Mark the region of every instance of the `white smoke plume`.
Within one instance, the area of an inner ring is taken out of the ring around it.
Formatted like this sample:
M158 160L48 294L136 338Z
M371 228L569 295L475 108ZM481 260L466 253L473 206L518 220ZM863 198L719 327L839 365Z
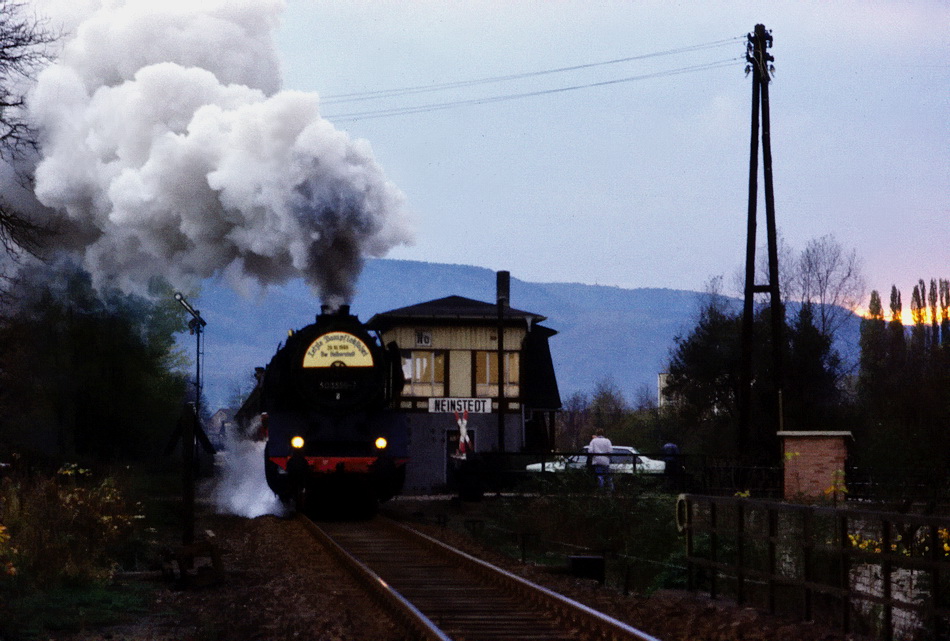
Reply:
M86 268L99 280L126 287L160 274L175 284L221 275L240 282L249 278L263 285L302 275L330 304L348 301L365 256L383 256L391 247L411 241L403 194L385 176L366 141L352 139L321 116L317 94L280 90L279 64L272 40L283 4L280 0L230 0L157 3L143 0L102 0L70 5L71 14L62 14L66 25L74 24L56 61L40 73L29 99L29 114L40 135L40 158L35 170L35 195L41 203L55 212L54 226L64 247L81 253Z
M215 455L216 465L219 469L211 481L210 496L218 512L253 518L266 514L285 516L289 510L276 496L266 483L264 464L264 443L250 440L229 432L226 436L225 450Z

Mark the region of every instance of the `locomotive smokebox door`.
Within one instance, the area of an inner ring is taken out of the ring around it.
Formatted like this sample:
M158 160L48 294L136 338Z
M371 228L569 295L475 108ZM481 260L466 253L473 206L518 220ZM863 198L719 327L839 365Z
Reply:
M302 342L303 353L300 357L301 368L298 372L298 390L300 394L328 407L343 409L379 401L386 373L377 364L376 352L381 350L368 337L350 328L350 331L325 331L314 336L309 332L309 342Z

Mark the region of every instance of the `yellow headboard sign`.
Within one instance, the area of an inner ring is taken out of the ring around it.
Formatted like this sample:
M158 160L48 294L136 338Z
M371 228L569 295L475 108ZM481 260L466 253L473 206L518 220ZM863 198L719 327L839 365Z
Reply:
M373 367L372 355L367 345L361 340L349 332L329 332L318 337L310 346L305 353L303 363L303 368L316 368L341 366L352 367Z

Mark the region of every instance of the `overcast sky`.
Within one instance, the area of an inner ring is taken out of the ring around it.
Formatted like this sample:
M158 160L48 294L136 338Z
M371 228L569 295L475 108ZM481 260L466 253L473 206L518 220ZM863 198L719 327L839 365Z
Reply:
M744 262L750 135L751 79L744 74L745 35L761 22L773 33L776 74L770 88L775 197L778 225L787 244L796 249L827 233L860 256L870 289L902 288L906 306L917 278L950 278L950 126L950 5L941 0L930 2L484 2L324 2L289 0L278 37L285 88L319 92L322 114L351 135L368 140L387 175L406 194L415 229L415 244L393 250L389 257L507 269L517 279L701 290L711 277L722 276L728 290ZM334 96L528 74L583 65L582 69L375 100L335 101ZM385 117L355 117L351 114L462 101L475 103ZM495 98L595 84L608 84L507 100ZM604 65L594 64L688 48L685 52ZM759 229L765 231L764 205L759 205ZM707 65L698 71L667 73Z

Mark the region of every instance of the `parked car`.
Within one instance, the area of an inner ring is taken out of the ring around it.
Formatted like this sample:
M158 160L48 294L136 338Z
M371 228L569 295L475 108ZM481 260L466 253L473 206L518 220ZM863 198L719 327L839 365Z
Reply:
M665 462L641 455L635 448L627 446L613 446L610 456L610 473L631 474L635 473L646 474L662 474L665 470ZM566 457L559 457L543 463L536 463L525 466L527 472L562 472L566 470L583 470L587 468L589 455L585 454L578 454ZM583 451L587 452L589 446L584 446Z

